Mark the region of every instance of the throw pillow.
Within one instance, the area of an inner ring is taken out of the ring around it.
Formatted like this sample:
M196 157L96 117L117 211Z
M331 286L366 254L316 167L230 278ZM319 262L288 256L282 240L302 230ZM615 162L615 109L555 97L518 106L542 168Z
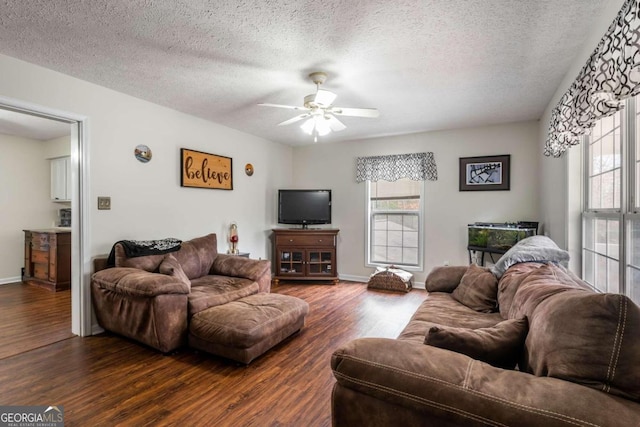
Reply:
M432 326L427 332L424 343L433 346L454 351L501 368L513 369L519 360L528 330L528 323L526 318L506 320L488 328L472 329L441 326Z
M159 267L159 273L167 275L172 276L189 286L191 285L191 282L184 272L180 264L173 254L169 254L164 257L162 262Z
M496 310L497 300L498 280L488 269L472 264L463 275L459 285L452 291L452 297L459 302L475 311L488 313Z

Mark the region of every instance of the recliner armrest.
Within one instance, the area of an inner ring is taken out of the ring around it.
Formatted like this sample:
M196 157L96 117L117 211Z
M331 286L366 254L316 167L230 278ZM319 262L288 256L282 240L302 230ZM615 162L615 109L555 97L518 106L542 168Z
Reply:
M189 294L190 290L189 286L172 276L156 273L148 272L140 269L123 267L115 267L99 271L93 274L92 279L92 283L96 286L116 292L125 295L145 297L150 297L167 294Z
M339 388L344 387L386 402L416 411L429 419L439 420L448 425L475 424L532 426L579 425L635 425L640 418L640 404L581 385L556 378L539 377L523 372L500 369L458 353L414 342L379 338L362 338L351 341L334 352L330 363ZM357 405L357 399L346 402L335 402L335 392L333 405ZM351 407L352 413L363 412Z
M269 292L271 277L271 262L268 260L256 260L238 256L236 255L218 254L215 259L209 273L217 275L246 278L258 282L260 288L260 292Z

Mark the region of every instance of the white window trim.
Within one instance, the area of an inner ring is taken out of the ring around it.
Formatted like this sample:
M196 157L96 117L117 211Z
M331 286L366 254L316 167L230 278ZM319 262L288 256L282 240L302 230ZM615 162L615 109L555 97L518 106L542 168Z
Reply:
M424 268L424 211L425 205L424 201L425 189L425 181L422 181L422 185L420 185L420 201L418 213L418 266L398 265L398 267L404 270L422 272ZM366 214L365 229L365 267L386 267L393 264L377 263L371 261L371 237L372 233L371 226L371 220L372 216L371 205L369 198L371 180L365 181L365 210ZM397 211L393 213L402 213L402 211Z

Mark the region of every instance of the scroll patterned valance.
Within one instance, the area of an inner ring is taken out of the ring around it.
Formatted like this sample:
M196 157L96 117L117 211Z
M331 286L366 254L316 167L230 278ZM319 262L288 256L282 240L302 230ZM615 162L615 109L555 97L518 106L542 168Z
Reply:
M399 179L406 178L413 180L437 180L437 170L434 158L433 152L394 155L363 157L357 158L356 173L356 181L361 182L369 180L374 181L384 180L389 181L395 181Z
M543 153L547 156L560 157L569 147L580 144L582 136L589 133L597 120L611 115L623 108L625 99L640 93L640 0L626 0L617 16L567 92L563 95L551 114L548 136Z

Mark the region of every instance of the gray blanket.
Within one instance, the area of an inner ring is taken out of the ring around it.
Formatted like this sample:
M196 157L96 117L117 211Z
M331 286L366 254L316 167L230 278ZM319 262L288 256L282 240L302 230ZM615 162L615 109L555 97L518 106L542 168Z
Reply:
M559 248L553 240L545 236L539 235L526 238L520 241L506 252L491 269L492 273L499 279L508 268L515 264L525 262L554 262L567 267L570 257L568 252Z

